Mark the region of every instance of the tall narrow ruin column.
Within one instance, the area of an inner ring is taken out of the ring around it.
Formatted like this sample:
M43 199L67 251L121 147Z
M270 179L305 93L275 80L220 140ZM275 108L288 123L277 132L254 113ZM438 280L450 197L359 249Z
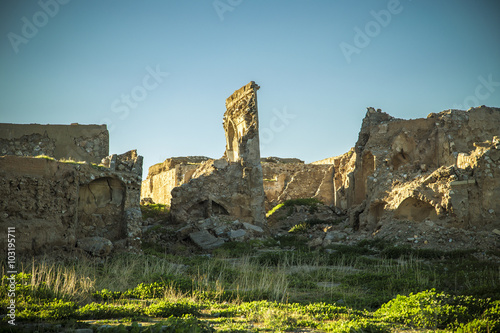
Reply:
M257 99L256 92L260 87L253 81L236 91L226 99L226 110L224 114L223 125L226 136L226 150L223 157L216 161L211 160L204 163L195 177L185 184L172 190L171 213L174 220L178 222L194 221L217 214L212 208L217 207L218 214L222 213L244 222L262 225L266 224L265 213L265 196L263 186L263 174L260 159Z
M247 188L248 202L254 223L261 224L265 224L265 196L263 186L263 175L260 157L259 128L258 118L257 95L257 91L260 87L253 81L237 90L229 97L226 100L226 111L224 115L223 124L226 136L226 146L225 157L229 163L239 163L242 168L242 176Z
M226 147L225 156L229 162L240 162L244 165L252 166L256 166L260 165L260 152L258 122L257 91L260 87L253 81L234 92L231 96L226 99L226 111L224 115L223 125L225 130L226 138Z

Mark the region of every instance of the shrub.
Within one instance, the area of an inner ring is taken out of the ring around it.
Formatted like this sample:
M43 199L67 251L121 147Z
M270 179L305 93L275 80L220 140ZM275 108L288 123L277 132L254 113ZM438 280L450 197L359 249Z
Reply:
M106 304L95 303L95 302L86 305L80 308L76 312L76 316L80 319L107 319L128 317L135 318L143 314L142 308L140 304L131 304L131 303L124 305L109 304L105 303Z
M168 333L211 333L215 331L210 325L206 323L201 321L195 317L191 315L186 315L181 318L173 317L168 318L167 320L161 323L163 327L162 328L161 332Z
M41 320L48 321L53 321L70 318L74 315L76 306L74 302L66 302L62 300L58 299L53 299L53 300L45 302L41 304L29 304L24 308L17 310L20 311L16 314L16 318L22 321L26 320L31 321Z
M453 328L460 324L465 324L474 319L479 317L490 307L489 300L478 299L468 296L453 296L443 293L438 293L433 289L414 294L403 296L399 295L394 299L383 305L375 314L384 320L403 324L418 328Z
M158 317L168 317L172 316L176 317L180 317L187 314L196 315L200 315L199 311L199 307L193 303L188 301L181 301L173 303L166 301L161 301L151 305L145 310L145 314L149 316Z
M100 291L97 291L92 295L95 300L102 301L115 300L119 299L122 295L122 292L114 291L116 292L111 291L107 289L104 289Z
M331 323L327 323L319 326L320 328L326 330L327 332L346 333L362 333L366 332L375 333L388 333L392 331L388 325L383 323L376 323L364 318L359 318L359 319L348 321L339 321Z

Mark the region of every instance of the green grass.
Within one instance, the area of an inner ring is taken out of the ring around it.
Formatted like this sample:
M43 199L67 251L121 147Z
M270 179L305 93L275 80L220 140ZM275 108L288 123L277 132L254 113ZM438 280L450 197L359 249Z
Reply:
M477 260L472 251L424 251L397 247L381 240L363 241L355 245L332 245L330 253L309 249L300 237L290 235L262 242L244 243L232 242L212 253L212 257L159 254L147 255L123 254L103 261L84 259L53 262L48 259L19 262L23 272L16 275L16 329L30 331L34 326L47 322L50 326L38 330L47 332L53 327L73 329L89 327L114 332L159 332L162 327L173 332L277 332L292 331L327 332L393 332L397 331L500 332L500 272L498 264ZM8 280L3 276L0 287L0 306L7 307ZM11 328L3 317L0 329Z
M167 220L168 218L169 210L165 204L149 204L145 205L141 205L141 210L143 219L152 218L163 220Z

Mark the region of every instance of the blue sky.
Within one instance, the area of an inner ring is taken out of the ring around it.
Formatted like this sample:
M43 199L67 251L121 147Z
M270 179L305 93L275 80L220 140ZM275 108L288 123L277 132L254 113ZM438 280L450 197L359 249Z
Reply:
M134 148L144 157L144 169L171 156L203 155L218 158L222 156L225 146L222 118L225 108L224 101L232 92L252 80L261 86L258 95L262 156L297 157L309 162L341 154L354 145L367 107L371 105L399 118L418 118L450 108L466 109L476 105L500 106L500 1L444 0L440 1L416 0L363 1L345 0L316 1L280 0L196 0L188 1L48 0L34 1L2 0L0 8L0 122L56 124L107 124L110 131L110 153L121 153Z

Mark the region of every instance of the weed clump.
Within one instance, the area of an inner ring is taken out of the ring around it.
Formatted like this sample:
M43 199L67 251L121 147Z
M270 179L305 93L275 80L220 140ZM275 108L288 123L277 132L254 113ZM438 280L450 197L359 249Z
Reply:
M479 318L486 321L490 326L490 329L495 327L500 328L500 317L496 315L494 320L490 314L498 314L498 302L493 303L488 299L479 299L469 296L454 296L431 289L407 296L403 296L399 295L394 299L381 306L374 314L385 321L407 325L415 328L436 329L455 329Z
M143 219L152 218L156 219L165 220L168 218L169 211L166 205L164 204L148 204L146 205L141 205L141 210Z

